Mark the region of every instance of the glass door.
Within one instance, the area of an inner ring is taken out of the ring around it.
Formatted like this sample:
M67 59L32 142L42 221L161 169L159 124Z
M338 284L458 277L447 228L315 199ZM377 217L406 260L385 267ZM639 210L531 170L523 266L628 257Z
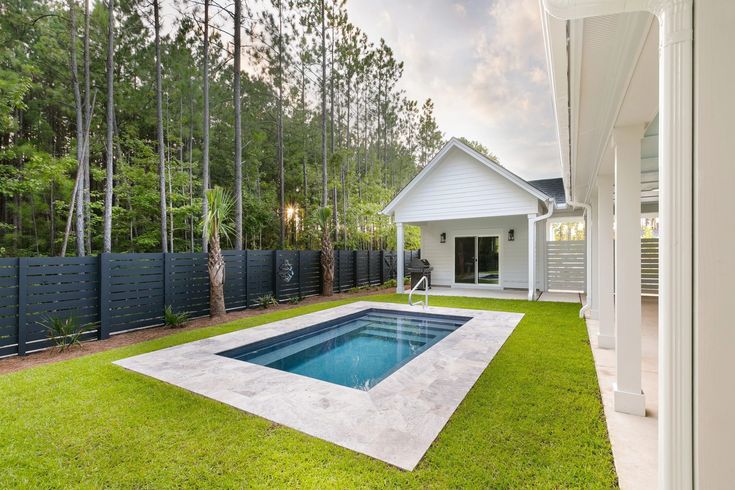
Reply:
M455 283L460 284L491 285L496 285L500 283L499 236L463 236L454 238L455 250Z
M499 270L499 237L495 236L478 236L477 254L478 274L477 278L478 284L499 284L500 271Z
M476 237L455 237L455 283L476 284L475 263L475 245Z

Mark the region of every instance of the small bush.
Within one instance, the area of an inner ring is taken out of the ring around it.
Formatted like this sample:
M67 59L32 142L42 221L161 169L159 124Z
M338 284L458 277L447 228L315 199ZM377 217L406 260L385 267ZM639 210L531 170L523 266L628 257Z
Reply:
M81 326L74 317L63 318L57 317L49 317L40 323L44 329L49 340L53 342L60 352L62 352L75 345L81 345L80 338L83 334L91 329L91 326Z
M174 312L174 311L171 305L167 305L164 310L164 322L167 327L172 328L178 328L183 327L184 323L189 320L190 316L190 312Z
M302 299L301 297L297 296L293 296L288 299L289 304L295 305L299 303Z
M274 297L272 294L268 293L257 298L258 305L265 309L269 308L269 307L274 305L278 305L278 301Z
M397 286L397 281L394 279L390 279L383 284L383 286L388 288Z

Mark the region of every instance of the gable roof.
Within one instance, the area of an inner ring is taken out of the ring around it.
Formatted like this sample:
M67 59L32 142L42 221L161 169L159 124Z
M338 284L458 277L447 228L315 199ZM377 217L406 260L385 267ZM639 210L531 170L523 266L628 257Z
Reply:
M485 166L540 200L545 201L550 201L552 197L507 169L494 160L483 155L453 136L439 151L433 158L391 201L380 213L386 215L391 215L401 200L415 187L430 174L433 169L437 167L444 157L451 149L456 148L466 153Z
M557 207L565 205L566 201L563 179L560 177L558 178L544 179L529 181L527 182L554 200Z

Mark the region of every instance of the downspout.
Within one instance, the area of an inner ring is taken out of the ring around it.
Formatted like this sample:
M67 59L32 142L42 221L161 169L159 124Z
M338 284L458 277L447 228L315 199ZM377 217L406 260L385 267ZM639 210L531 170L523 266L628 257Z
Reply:
M591 227L591 219L592 209L590 204L579 202L571 201L566 203L574 208L584 208L585 226L586 255L585 259L586 271L585 303L579 311L579 317L584 318L584 313L590 309L591 295L591 284L592 280L591 273L591 266L592 244L590 231Z
M529 274L528 301L535 301L536 281L535 275L536 261L536 244L535 227L536 223L547 219L552 216L555 208L555 202L552 198L545 201L548 211L543 215L532 218L528 218L529 222L529 232L533 229L533 233L529 233ZM534 267L530 267L532 263Z

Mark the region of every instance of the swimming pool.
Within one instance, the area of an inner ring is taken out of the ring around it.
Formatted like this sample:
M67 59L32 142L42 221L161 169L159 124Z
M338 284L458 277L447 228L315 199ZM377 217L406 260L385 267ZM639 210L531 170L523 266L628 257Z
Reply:
M367 309L360 312L219 353L223 356L329 382L348 387L367 391L411 360L446 337L472 318L466 317L416 313L377 309Z

